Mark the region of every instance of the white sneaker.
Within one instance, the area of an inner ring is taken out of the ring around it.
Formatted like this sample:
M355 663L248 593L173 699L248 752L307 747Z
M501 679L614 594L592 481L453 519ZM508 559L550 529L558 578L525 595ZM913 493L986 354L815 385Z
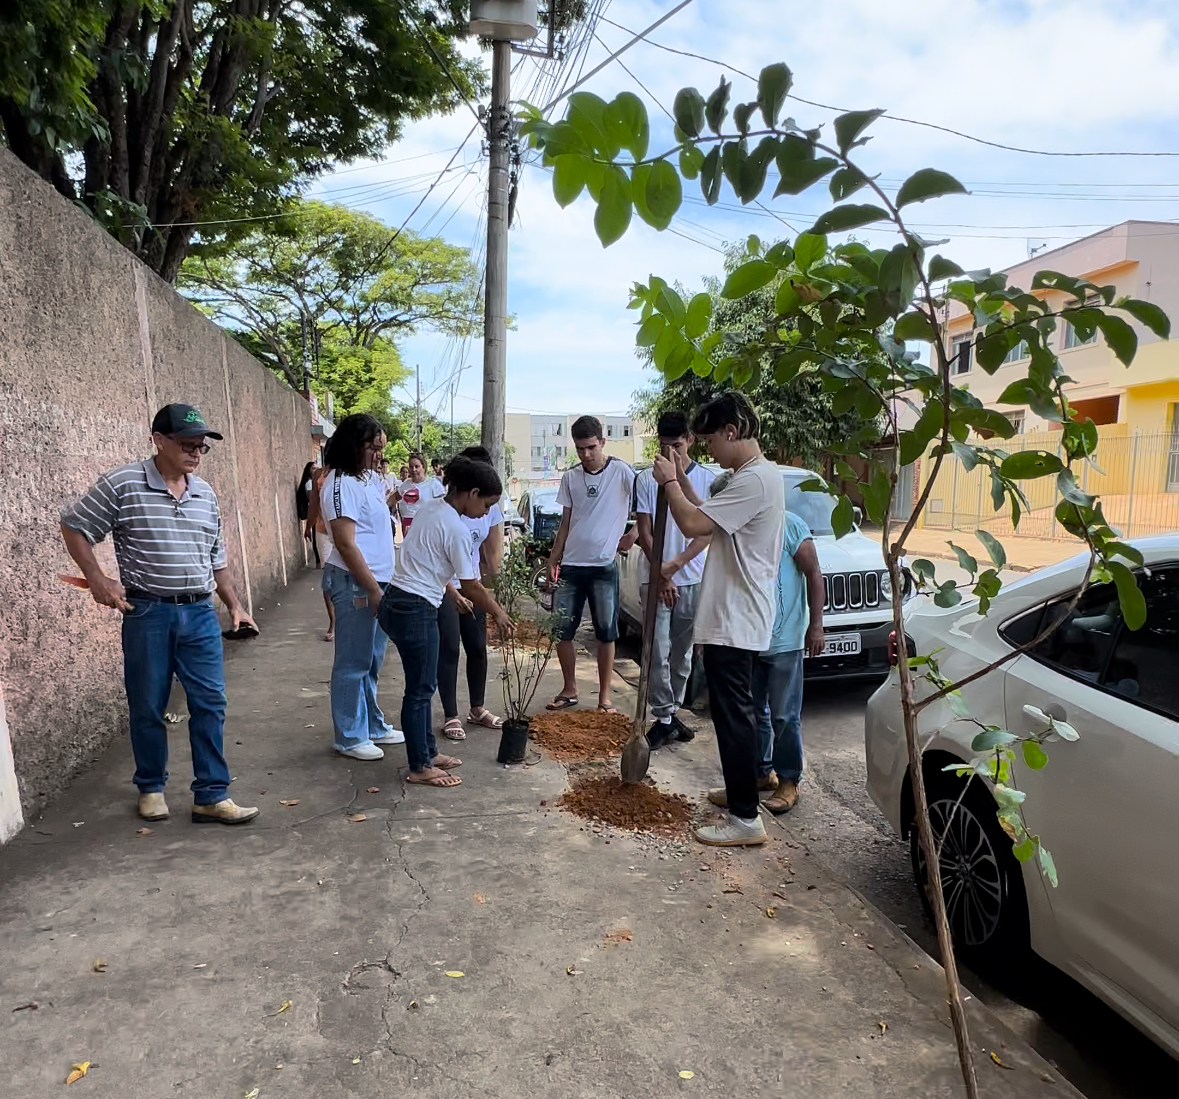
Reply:
M405 743L405 736L403 732L387 725L385 725L385 731L381 736L372 738L371 743L375 745L396 745Z
M746 821L727 813L725 818L719 823L694 829L695 836L701 843L711 846L750 846L763 844L768 838L764 825L759 817L751 821Z
M336 751L343 756L366 761L376 761L384 758L384 752L372 742L364 742L352 748L344 749L336 747Z

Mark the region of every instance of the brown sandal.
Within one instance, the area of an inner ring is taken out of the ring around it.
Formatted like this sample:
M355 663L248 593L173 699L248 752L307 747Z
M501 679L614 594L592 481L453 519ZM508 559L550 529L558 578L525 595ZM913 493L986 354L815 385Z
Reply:
M462 765L462 760L456 757L439 754L434 757L431 765L438 769L450 771Z
M503 719L493 714L483 706L481 714L476 715L474 708L469 711L466 720L469 723L492 729L501 729L504 723Z
M462 783L462 779L447 773L437 774L426 777L413 778L415 774L421 775L425 772L415 772L411 770L405 779L408 784L420 785L437 788L443 788L456 786Z
M446 720L442 730L444 736L448 739L454 741L464 741L467 737L461 721L457 716Z

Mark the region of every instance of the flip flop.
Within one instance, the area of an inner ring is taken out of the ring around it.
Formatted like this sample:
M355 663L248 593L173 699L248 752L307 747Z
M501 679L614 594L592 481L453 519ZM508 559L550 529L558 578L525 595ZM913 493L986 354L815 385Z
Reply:
M460 719L456 717L447 720L444 724L442 731L444 736L448 739L454 741L462 741L467 738Z
M442 776L437 776L427 779L418 779L416 780L411 777L406 778L407 784L438 788L446 788L456 786L462 783L462 779L456 776L448 774ZM410 775L414 774L411 770Z
M546 704L546 709L552 711L559 711L575 707L579 704L579 698L576 696L557 695L550 703Z
M495 729L503 728L503 719L493 714L484 707L482 714L476 716L473 710L469 711L466 719L468 723L477 725L488 728Z
M438 769L450 771L462 765L462 760L456 757L439 754L435 756L432 765Z
M598 711L610 714L618 714L621 712L612 705L606 706L599 704L597 708Z

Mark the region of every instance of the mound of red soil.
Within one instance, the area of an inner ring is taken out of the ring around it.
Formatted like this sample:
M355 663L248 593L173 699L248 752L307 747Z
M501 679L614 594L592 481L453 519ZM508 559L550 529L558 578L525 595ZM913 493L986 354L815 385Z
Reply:
M557 761L569 761L606 758L619 754L630 733L631 721L624 715L588 709L554 712L543 711L530 719L530 736Z
M666 835L674 835L685 831L693 813L694 804L683 795L665 793L648 783L625 784L616 774L575 780L573 788L562 796L558 804L578 816L590 820L598 820L622 829L650 831Z

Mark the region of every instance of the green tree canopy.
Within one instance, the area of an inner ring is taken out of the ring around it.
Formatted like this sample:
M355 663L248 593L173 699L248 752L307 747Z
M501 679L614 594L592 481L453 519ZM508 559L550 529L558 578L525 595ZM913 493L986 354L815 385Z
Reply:
M300 202L281 220L263 224L212 254L189 256L180 275L179 288L292 387L333 392L338 412L369 411L388 424L393 416L391 390L408 376L395 347L397 338L424 326L461 337L480 332L482 310L477 272L467 249L406 231L394 236L391 229L369 214L316 202Z
M479 95L485 83L482 63L460 57L455 40L467 34L468 5L459 0L37 0L7 0L0 8L0 117L5 141L17 156L67 197L82 203L121 241L168 281L174 281L202 221L201 242L236 233L256 218L278 213L297 186L339 162L375 155L397 137L405 120L452 109L461 99L437 54L467 95Z
M822 375L814 368L800 370L785 386L776 383L769 354L762 354L756 372L742 388L761 415L761 441L764 452L776 462L787 463L797 459L809 468L830 473L832 451L856 432L877 430L874 417L861 417L853 408L835 412L832 392L824 386ZM780 277L744 297L733 300L722 297L723 280L712 276L703 282L710 309L704 336L726 332L728 342L717 342L711 354L718 361L727 347L756 340L770 327L792 327L792 321L779 318L774 304ZM690 414L730 387L709 374L702 376L691 369L672 380L657 372L655 383L634 393L632 413L654 427L661 412L677 408ZM724 263L725 277L767 250L753 237L749 242L727 248ZM638 356L651 364L652 347L640 347ZM706 302L697 302L696 307L702 316Z

